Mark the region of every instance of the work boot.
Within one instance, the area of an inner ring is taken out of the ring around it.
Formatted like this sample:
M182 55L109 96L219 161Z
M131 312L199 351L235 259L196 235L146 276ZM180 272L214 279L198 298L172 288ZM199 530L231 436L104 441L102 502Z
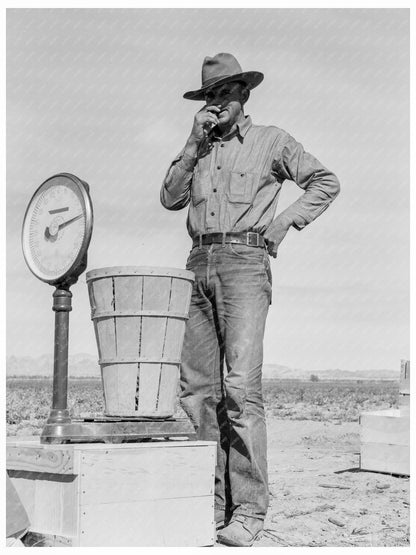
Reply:
M263 520L239 514L233 516L229 524L224 528L218 532L217 537L218 542L228 546L243 547L251 547L256 539L259 538L263 528Z
M216 525L216 530L219 530L225 527L225 512L224 510L215 508L215 515L214 517Z

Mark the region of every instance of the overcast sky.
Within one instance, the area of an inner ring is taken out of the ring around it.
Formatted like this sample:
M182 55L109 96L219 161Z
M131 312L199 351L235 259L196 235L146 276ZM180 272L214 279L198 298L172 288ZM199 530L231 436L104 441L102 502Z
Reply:
M49 176L66 170L89 182L96 220L89 252L88 270L112 265L169 266L184 268L191 245L185 225L187 211L169 212L160 205L159 190L169 164L187 139L195 113L203 104L182 99L183 92L199 88L202 59L220 52L233 52L244 69L264 72L264 82L253 91L245 109L255 123L279 126L290 133L339 177L342 192L328 211L302 231L291 230L272 263L273 295L265 336L265 362L312 370L325 369L399 368L401 358L409 358L409 11L405 9L362 10L330 9L276 9L198 10L166 9L22 10L8 10L7 23L7 355L39 355L53 351L52 287L34 278L24 262L20 241L23 213L35 189ZM70 333L70 352L97 354L84 274L72 289L74 297ZM280 212L302 192L295 184L286 181L279 206Z

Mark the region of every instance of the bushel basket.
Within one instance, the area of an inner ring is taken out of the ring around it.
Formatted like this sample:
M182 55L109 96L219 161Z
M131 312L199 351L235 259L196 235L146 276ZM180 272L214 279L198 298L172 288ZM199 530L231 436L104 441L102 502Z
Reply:
M86 276L93 320L97 343L104 391L105 413L110 416L165 418L174 415L177 393L181 353L186 322L188 314L194 274L185 270L151 267L110 267L89 271Z

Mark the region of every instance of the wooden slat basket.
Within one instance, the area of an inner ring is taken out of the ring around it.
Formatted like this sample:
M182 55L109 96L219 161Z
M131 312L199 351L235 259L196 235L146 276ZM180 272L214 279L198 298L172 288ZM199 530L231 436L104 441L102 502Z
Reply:
M190 271L168 268L144 267L108 267L89 271L86 275L91 308L98 349L104 393L106 415L135 417L168 418L174 414L179 375L180 359L194 276Z

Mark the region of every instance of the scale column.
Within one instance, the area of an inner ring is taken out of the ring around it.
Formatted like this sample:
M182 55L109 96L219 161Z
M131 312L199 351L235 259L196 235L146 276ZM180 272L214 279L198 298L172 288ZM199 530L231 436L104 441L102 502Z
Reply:
M72 294L68 289L58 285L53 295L53 311L55 311L55 332L54 355L53 395L52 408L47 423L50 424L59 424L71 422L67 405L68 369L68 348L69 326L69 313L72 309Z

